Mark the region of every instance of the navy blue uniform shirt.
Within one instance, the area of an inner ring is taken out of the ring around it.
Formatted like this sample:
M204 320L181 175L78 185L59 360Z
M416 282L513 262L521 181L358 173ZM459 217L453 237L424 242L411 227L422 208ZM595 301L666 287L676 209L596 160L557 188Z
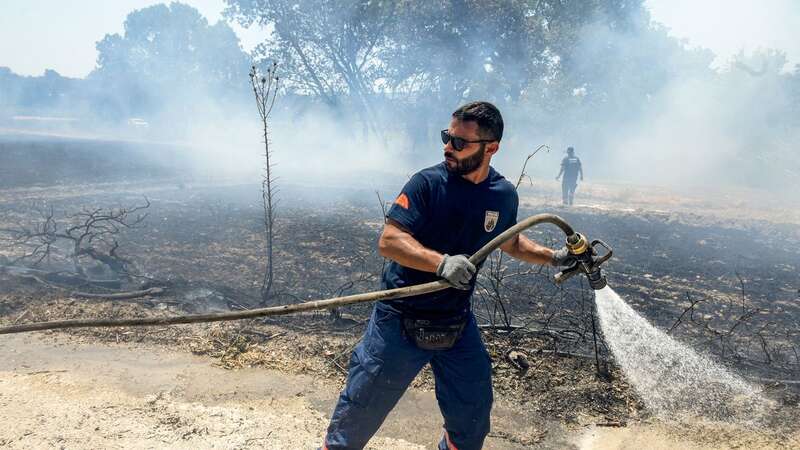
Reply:
M581 163L580 159L576 156L565 156L562 160L561 164L563 171L563 176L565 180L577 180L578 175L581 169Z
M517 223L518 197L514 186L491 167L487 178L477 185L456 174L451 174L443 162L417 173L409 180L387 214L388 218L397 222L407 230L424 246L444 254L453 255L463 254L470 256L499 234ZM467 291L452 288L407 299L391 300L380 302L409 315L424 318L445 317L469 310L474 283L473 288ZM424 283L440 279L435 273L425 272L402 266L391 260L382 276L382 289L389 289Z

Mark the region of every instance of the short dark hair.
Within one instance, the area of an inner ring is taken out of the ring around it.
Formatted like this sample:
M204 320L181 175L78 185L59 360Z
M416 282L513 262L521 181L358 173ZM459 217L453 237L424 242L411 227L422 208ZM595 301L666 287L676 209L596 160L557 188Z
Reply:
M477 123L480 132L482 132L482 138L487 139L494 139L498 141L502 140L504 125L502 117L497 107L490 103L485 101L476 101L461 106L453 112L452 117L460 121L473 121Z
M569 153L570 152L574 152L574 148L571 146L567 148L567 152Z

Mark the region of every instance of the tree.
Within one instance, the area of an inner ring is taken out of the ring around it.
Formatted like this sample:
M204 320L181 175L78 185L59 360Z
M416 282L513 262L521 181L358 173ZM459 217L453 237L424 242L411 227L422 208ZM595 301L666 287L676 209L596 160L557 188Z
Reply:
M271 157L269 130L269 120L278 92L280 78L277 75L277 63L273 62L265 75L260 74L254 64L249 75L262 127L262 134L264 146L264 166L262 174L262 203L267 251L267 257L266 268L260 292L262 304L266 304L269 299L273 284L274 264L274 228L276 200L275 179Z
M544 40L534 26L536 2L523 0L504 1L442 0L421 2L408 0L399 2L397 24L389 46L382 52L395 105L403 101L411 111L407 115L411 121L409 131L416 134L416 140L427 140L431 133L430 125L418 120L429 116L447 117L454 108L468 99L482 98L492 101L502 108L504 104L518 100L532 77L539 76L541 55L544 49Z
M97 43L98 56L96 69L91 73L89 78L103 85L106 93L113 92L118 96L115 109L118 116L134 114L154 114L173 106L179 113L192 114L192 104L199 104L211 97L218 101L245 100L246 85L240 81L242 74L247 73L249 66L248 58L240 48L238 38L230 27L223 21L211 26L195 8L179 3L169 5L160 4L134 11L127 16L124 25L124 34L107 35ZM105 97L103 101L116 100Z
M0 111L6 110L11 113L17 113L53 116L65 113L61 109L66 109L72 115L82 101L81 94L86 85L85 81L61 76L57 71L47 69L42 76L21 76L14 73L8 68L0 66Z
M257 24L272 30L270 36L254 50L254 56L260 60L280 61L286 75L284 87L300 94L312 95L331 107L352 109L368 129L377 132L375 95L380 89L378 81L384 73L379 54L391 34L395 6L393 1L370 1L350 0L333 2L326 0L307 0L300 3L287 0L229 0L225 15L246 27Z
M354 111L367 128L373 129L402 121L415 140L427 140L431 133L422 117L446 116L454 107L468 99L485 98L503 107L526 101L548 99L547 92L554 105L571 96L571 74L581 69L572 61L580 59L586 27L596 23L614 30L636 29L647 18L640 0L595 0L588 2L544 0L399 0L334 2L329 0L229 0L225 15L246 27L258 24L271 33L255 51L257 59L282 61L288 90L315 98L334 108Z

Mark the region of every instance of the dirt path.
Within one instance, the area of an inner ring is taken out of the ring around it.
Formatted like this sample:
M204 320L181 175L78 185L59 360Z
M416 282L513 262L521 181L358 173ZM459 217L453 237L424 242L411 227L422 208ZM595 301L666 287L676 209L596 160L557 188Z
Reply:
M246 448L311 449L319 444L339 389L326 381L262 369L226 370L212 366L214 360L156 348L77 343L67 336L55 334L4 335L0 341L0 447L19 448ZM440 434L441 418L432 393L409 391L370 444L370 448L414 449L433 448ZM559 429L545 430L525 426L523 417L499 405L495 414L495 432L487 441L487 449L517 449L526 447L503 437L548 435L548 448L571 447L559 438Z
M307 377L289 377L276 372L261 370L244 370L233 372L213 367L208 359L158 350L115 346L70 344L64 337L4 336L0 353L0 445L12 448L155 448L167 446L171 448L317 448L327 421L320 407L331 403L334 393L331 388ZM416 449L421 447L405 441L382 437L374 440L374 448Z
M111 345L81 342L64 334L1 335L0 340L0 448L68 448L73 449L108 448L224 448L315 449L319 444L339 388L329 381L263 369L226 370L212 366L215 360L151 346ZM706 429L704 434L653 423L643 423L621 428L581 426L569 427L528 417L499 402L493 412L493 430L486 442L485 449L628 449L651 448L665 449L758 448L792 448L764 439L749 432L742 436L741 430ZM415 449L434 448L439 436L441 420L433 393L409 390L367 448Z

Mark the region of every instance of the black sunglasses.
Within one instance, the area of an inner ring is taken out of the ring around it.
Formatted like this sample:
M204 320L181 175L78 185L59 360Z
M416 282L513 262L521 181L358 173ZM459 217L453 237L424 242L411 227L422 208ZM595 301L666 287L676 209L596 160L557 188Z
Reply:
M446 145L450 142L452 142L452 146L456 151L460 151L464 149L468 143L484 143L493 142L497 139L470 140L467 140L462 138L451 135L447 129L444 130L441 130L441 138L442 142Z

